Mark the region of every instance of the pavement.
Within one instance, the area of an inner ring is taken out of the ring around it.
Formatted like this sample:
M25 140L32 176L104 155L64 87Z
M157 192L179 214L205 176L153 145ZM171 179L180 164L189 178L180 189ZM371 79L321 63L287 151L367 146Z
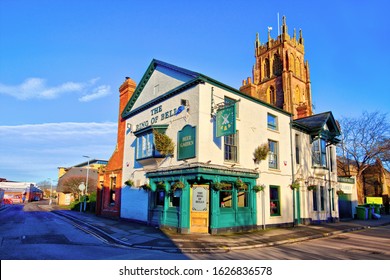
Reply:
M66 210L62 210L54 205L39 205L42 210L49 211L66 219L82 230L95 235L103 241L117 246L143 249L160 250L173 253L197 253L226 252L232 250L241 250L258 248L300 242L312 239L322 238L348 232L361 230L381 226L390 225L390 215L382 215L380 219L360 220L353 219L332 223L325 223L309 225L299 225L294 227L282 228L269 228L243 233L231 233L214 235L206 234L180 234L176 232L122 219L112 219L99 216L92 213Z

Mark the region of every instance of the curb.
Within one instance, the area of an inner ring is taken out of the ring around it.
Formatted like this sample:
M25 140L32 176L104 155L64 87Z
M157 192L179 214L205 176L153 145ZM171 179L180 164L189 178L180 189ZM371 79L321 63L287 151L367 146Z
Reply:
M316 239L330 237L339 234L382 226L390 225L390 222L373 226L368 225L366 226L357 226L342 230L337 230L330 232L320 233L309 236L262 243L249 245L235 246L225 246L207 247L192 247L188 248L170 247L153 246L141 245L125 242L108 234L102 230L86 222L80 220L74 216L65 214L60 211L55 210L51 212L72 221L72 224L84 231L95 236L96 237L106 243L112 245L145 250L157 250L169 253L221 253L238 250L244 250L291 244Z

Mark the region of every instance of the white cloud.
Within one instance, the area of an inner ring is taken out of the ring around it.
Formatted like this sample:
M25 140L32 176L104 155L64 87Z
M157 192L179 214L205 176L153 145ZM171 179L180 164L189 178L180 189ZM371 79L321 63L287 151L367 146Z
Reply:
M3 94L11 96L20 100L39 99L54 99L64 94L69 93L83 94L84 96L78 99L83 102L86 102L100 98L110 94L110 85L101 85L94 88L94 86L100 78L95 78L85 82L66 82L56 86L48 86L46 80L41 78L29 78L19 85L6 85L0 82L0 94Z
M105 85L95 88L95 89L93 92L93 93L86 95L80 98L79 97L79 101L84 102L88 102L105 96L110 94L110 86L106 85Z
M87 123L63 122L65 123L54 123L32 124L9 126L0 126L0 147L2 147L2 153L0 153L0 177L18 181L27 181L38 182L44 180L49 177L56 178L59 166L71 166L82 162L86 159L81 156L86 154L92 158L108 160L115 148L117 132L117 123L112 122L98 123L95 122Z
M96 136L106 134L112 134L116 135L117 129L117 124L112 122L96 123L97 122L86 123L66 122L61 123L55 123L33 124L27 124L12 126L0 126L0 134L3 137L11 136L9 137L38 137L48 139L46 138L61 137L72 137L77 136L81 137L90 136Z

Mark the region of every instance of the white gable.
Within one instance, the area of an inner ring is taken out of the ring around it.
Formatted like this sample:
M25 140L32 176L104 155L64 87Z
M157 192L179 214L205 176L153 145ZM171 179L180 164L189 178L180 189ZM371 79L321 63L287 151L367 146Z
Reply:
M183 84L193 79L193 77L177 71L158 65L142 90L140 95L134 105L132 109L137 108L150 101L162 95Z

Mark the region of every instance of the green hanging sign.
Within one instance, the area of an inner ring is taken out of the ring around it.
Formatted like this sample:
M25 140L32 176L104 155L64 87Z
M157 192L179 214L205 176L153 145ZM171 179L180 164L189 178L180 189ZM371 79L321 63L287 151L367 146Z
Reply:
M235 104L228 106L226 106L216 112L216 137L219 137L234 134L236 133L236 111Z
M196 155L195 145L196 143L196 127L193 127L189 125L186 125L182 130L178 132L178 160L181 160L190 158L194 158Z

